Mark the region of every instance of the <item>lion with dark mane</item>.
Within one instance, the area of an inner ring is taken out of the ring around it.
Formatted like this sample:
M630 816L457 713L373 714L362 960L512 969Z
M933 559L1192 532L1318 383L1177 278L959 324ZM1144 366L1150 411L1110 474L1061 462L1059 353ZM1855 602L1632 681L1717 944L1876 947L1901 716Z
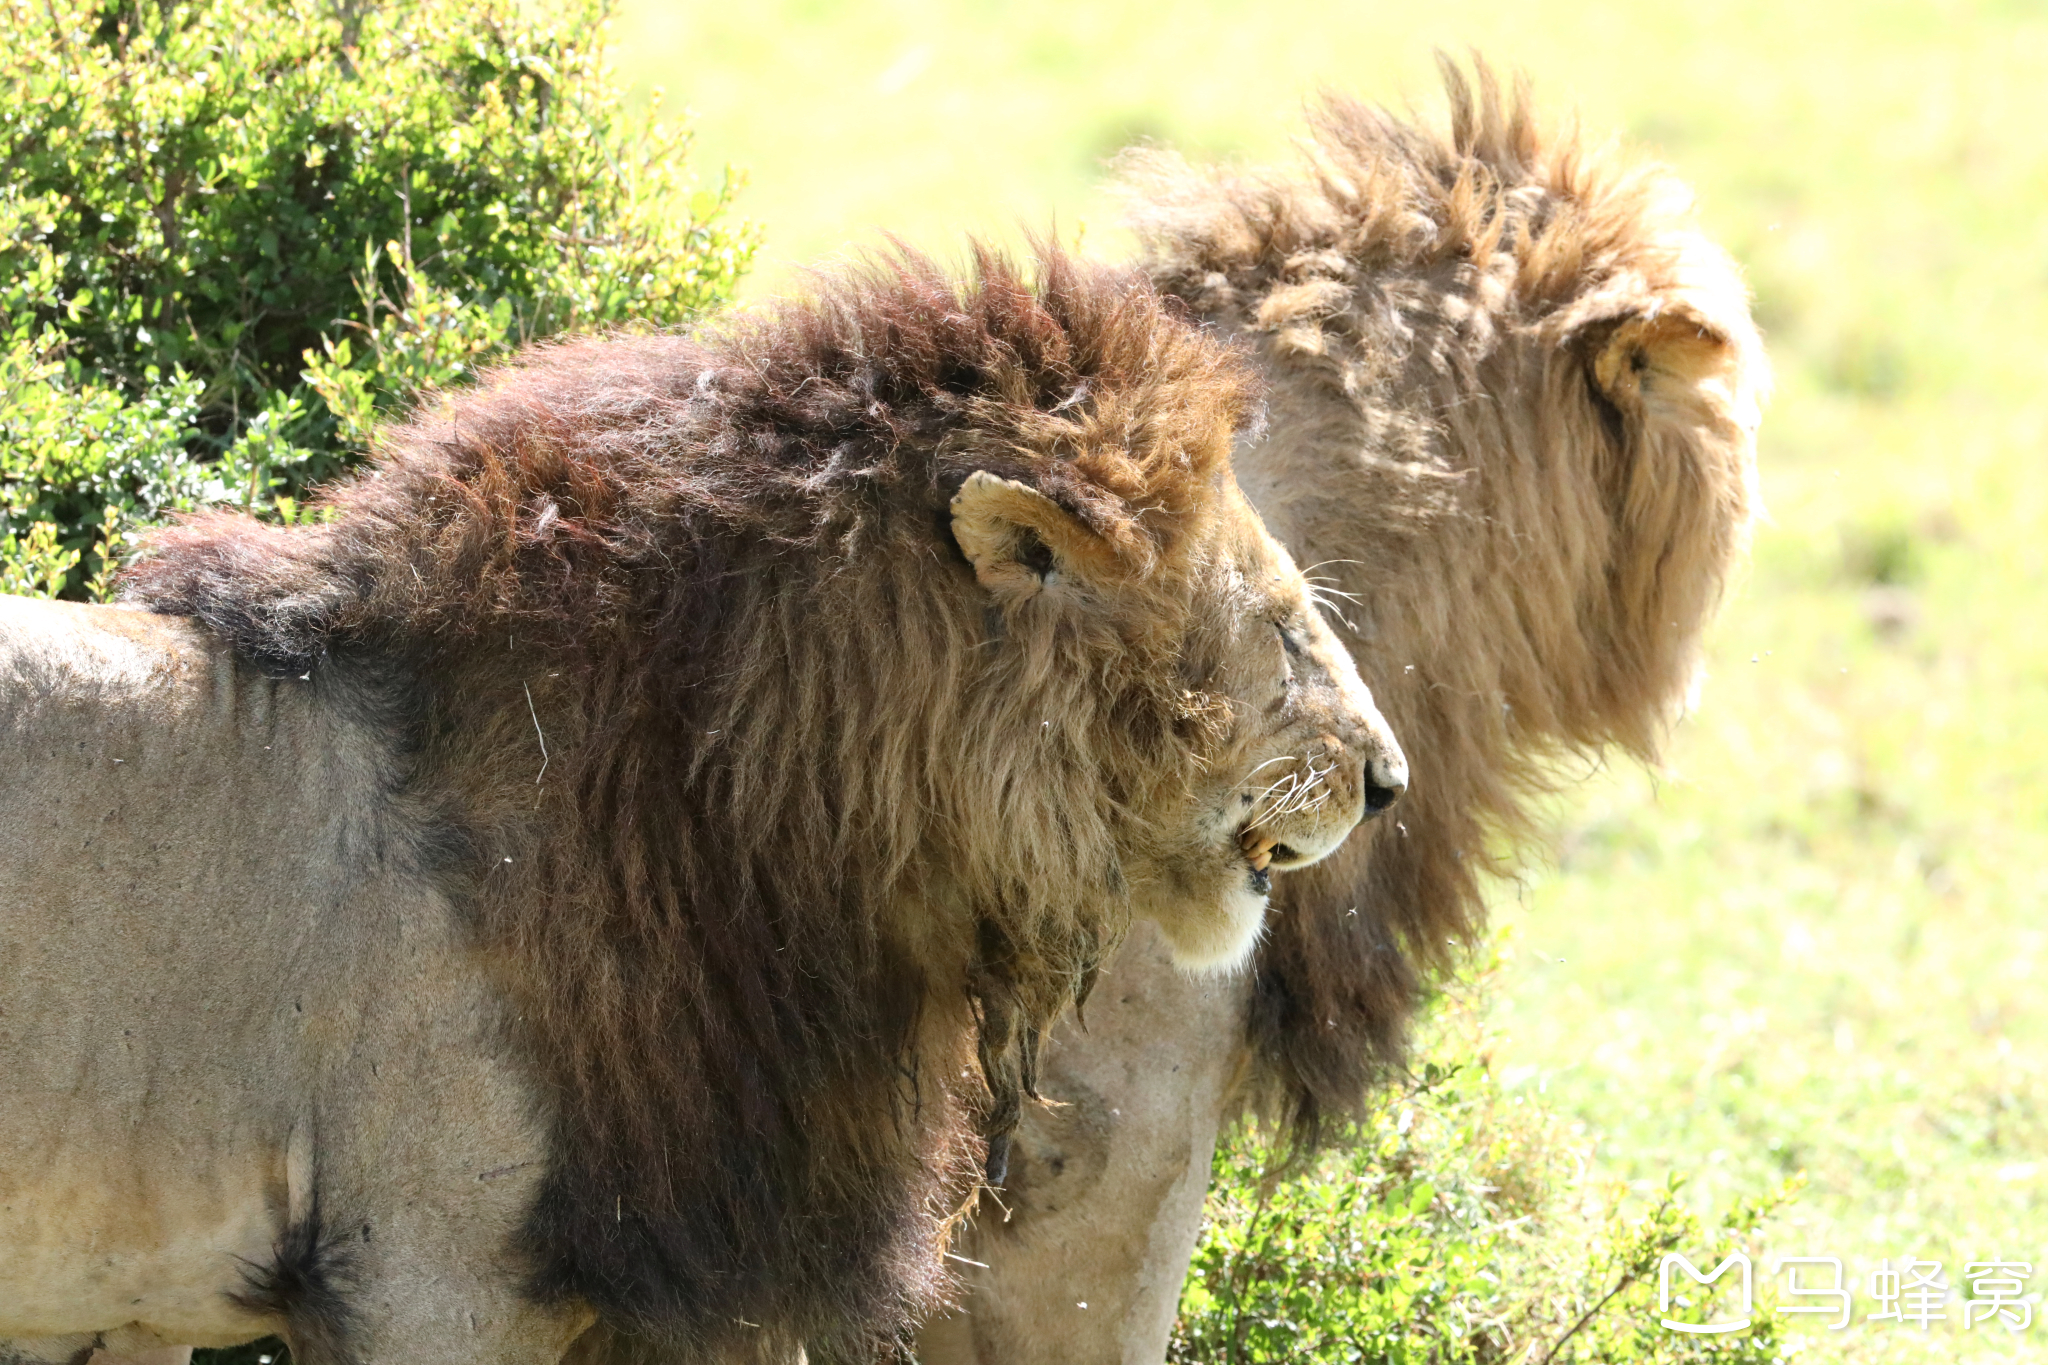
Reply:
M1294 567L1235 489L1227 456L1251 389L1235 354L1175 318L1142 279L1046 255L1034 284L986 255L970 288L906 254L693 334L582 341L536 351L386 435L374 466L329 495L326 520L287 529L219 515L160 533L126 581L133 610L0 600L0 1002L0 1359L21 1363L285 1334L302 1365L418 1359L551 1360L596 1317L689 1358L773 1358L807 1341L854 1352L892 1335L932 1293L946 1230L986 1167L997 1178L1043 1030L1138 914L1159 920L1184 962L1229 965L1250 950L1272 871L1313 862L1401 789L1403 760Z
M1686 188L1655 163L1548 128L1482 66L1474 83L1446 64L1451 119L1446 133L1337 96L1315 105L1303 166L1204 170L1159 150L1130 154L1122 167L1150 275L1217 330L1250 343L1270 386L1270 422L1235 451L1236 475L1273 532L1329 591L1337 630L1414 760L1414 790L1399 814L1315 867L1280 880L1253 973L1238 982L1185 980L1142 932L1105 969L1084 1030L1064 1030L1049 1044L1047 1094L1065 1104L1028 1115L1004 1198L1010 1217L977 1223L962 1246L971 1294L918 1341L924 1365L1157 1365L1199 1226L1211 1147L1220 1126L1248 1105L1280 1120L1303 1149L1333 1137L1401 1057L1420 992L1480 931L1489 849L1526 846L1537 832L1535 799L1610 747L1649 760L1695 678L1699 639L1754 516L1754 435L1768 372L1738 270L1695 224Z

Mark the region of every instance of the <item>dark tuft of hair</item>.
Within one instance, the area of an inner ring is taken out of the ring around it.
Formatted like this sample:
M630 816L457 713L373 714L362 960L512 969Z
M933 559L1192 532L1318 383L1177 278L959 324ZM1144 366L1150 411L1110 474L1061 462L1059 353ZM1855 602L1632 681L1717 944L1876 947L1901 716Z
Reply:
M344 1239L327 1228L316 1191L304 1216L290 1223L279 1238L268 1262L244 1266L244 1289L230 1297L240 1308L284 1320L294 1362L300 1365L354 1365L356 1357L350 1342L353 1315L348 1296L353 1267L352 1254Z

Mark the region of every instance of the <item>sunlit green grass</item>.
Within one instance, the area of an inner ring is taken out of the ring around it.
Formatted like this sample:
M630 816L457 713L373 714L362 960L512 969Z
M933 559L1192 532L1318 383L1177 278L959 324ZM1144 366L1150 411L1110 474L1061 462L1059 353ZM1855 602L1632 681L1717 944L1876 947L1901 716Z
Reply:
M1242 4L1130 5L765 4L716 8L638 0L618 27L618 60L698 110L701 154L750 171L744 207L768 235L756 292L787 283L789 266L890 229L944 248L963 230L1085 224L1091 249L1123 250L1099 186L1099 158L1135 134L1211 155L1280 155L1301 97L1319 84L1432 110L1431 46L1476 47L1530 73L1545 104L1657 148L1700 189L1706 221L1748 266L1780 379L1761 445L1769 523L1712 639L1712 671L1663 775L1601 773L1563 804L1556 863L1501 897L1511 936L1494 1063L1503 1081L1587 1125L1607 1170L1655 1189L1677 1168L1707 1213L1803 1170L1811 1184L1769 1233L1778 1254L1841 1255L1861 1280L1881 1257L1941 1259L1955 1286L1967 1259L2025 1259L2048 1288L2048 915L2048 134L2048 15L2038 5L1733 3L1711 6ZM1800 1330L1810 1360L2048 1359L2048 1322L2016 1338L1982 1325L1964 1337L1953 1299L1949 1336L1862 1321L1836 1335Z

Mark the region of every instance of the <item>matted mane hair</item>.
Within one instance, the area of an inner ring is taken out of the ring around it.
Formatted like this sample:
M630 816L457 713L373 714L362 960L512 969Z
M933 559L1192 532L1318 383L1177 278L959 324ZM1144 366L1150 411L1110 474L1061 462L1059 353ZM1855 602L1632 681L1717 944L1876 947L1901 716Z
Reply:
M946 1227L1027 1088L1034 1043L1121 931L1127 908L1113 837L1159 792L1183 790L1201 760L1171 663L1187 602L1179 552L1224 504L1230 437L1251 398L1243 359L1186 324L1142 278L1040 251L1033 278L980 248L971 286L904 250L821 281L814 297L731 316L688 335L624 336L539 347L381 436L371 468L327 493L328 523L284 529L218 514L158 533L126 579L126 596L157 611L195 615L265 671L310 677L390 731L402 763L393 810L412 813L519 1011L551 1111L554 1156L526 1235L539 1294L584 1296L614 1325L694 1350L782 1352L801 1341L856 1350L930 1298ZM994 612L948 530L948 500L977 469L1028 482L1105 536L1144 548L1150 571L1128 583L1119 623ZM957 922L904 908L958 905Z
M1276 885L1251 1025L1259 1079L1302 1143L1314 1144L1326 1115L1356 1115L1378 1070L1402 1060L1406 1026L1430 972L1445 967L1478 930L1488 855L1534 837L1539 796L1609 745L1650 760L1696 675L1698 637L1744 547L1754 510L1754 427L1769 376L1738 269L1693 223L1690 192L1661 166L1539 123L1523 86L1508 94L1482 62L1473 81L1442 61L1450 108L1447 132L1333 95L1314 104L1301 166L1250 170L1199 169L1164 151L1126 154L1126 198L1154 280L1206 319L1252 340L1272 387L1270 430L1235 456L1240 485L1305 570L1351 598L1330 600L1361 673L1411 757L1412 787L1397 818L1355 835L1337 855Z

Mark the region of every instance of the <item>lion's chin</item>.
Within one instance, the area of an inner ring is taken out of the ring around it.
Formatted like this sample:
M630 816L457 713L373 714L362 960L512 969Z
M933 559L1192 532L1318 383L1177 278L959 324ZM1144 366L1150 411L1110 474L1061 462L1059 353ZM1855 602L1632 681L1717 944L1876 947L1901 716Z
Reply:
M1175 907L1176 914L1158 919L1175 965L1185 972L1202 975L1226 975L1238 971L1248 963L1260 937L1264 923L1270 879L1265 871L1246 868L1213 902L1202 906L1187 902Z

